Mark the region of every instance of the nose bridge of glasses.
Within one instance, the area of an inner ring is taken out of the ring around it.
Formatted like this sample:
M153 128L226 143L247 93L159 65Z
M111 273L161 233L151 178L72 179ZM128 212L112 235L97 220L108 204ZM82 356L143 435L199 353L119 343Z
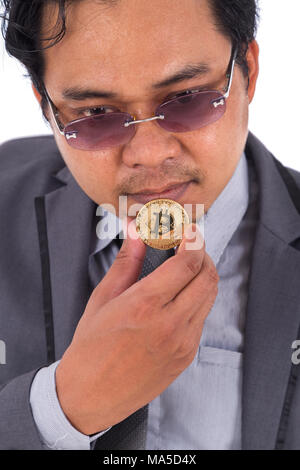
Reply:
M143 119L139 120L134 119L134 120L124 123L124 127L128 127L133 124L137 124L145 122L147 122L159 119L164 119L164 115L161 114L161 115Z

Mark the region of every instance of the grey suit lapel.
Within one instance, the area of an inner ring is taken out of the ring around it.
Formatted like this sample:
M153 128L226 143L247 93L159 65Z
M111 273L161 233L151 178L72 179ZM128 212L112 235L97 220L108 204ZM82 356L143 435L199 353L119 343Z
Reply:
M71 342L74 332L86 305L89 293L88 264L90 252L91 231L94 223L93 216L97 207L80 188L66 166L55 175L61 186L44 195L37 198L35 203L42 264L43 289L45 324L46 328L48 361L52 362L60 358ZM114 434L109 432L100 439L97 448L131 449L135 448L140 449L145 448L146 430L145 422L138 417L145 410L141 409L113 428Z
M50 277L55 345L55 356L56 360L60 358L70 343L78 322L83 312L88 299L88 259L90 247L91 228L93 212L96 208L96 204L83 192L74 179L66 166L56 174L56 178L62 183L61 187L45 195L45 205L50 269Z
M254 162L259 181L260 194L259 199L259 212L260 218L256 234L250 277L245 336L242 417L242 445L244 449L271 449L275 447L291 369L291 344L297 337L300 319L300 252L289 245L300 236L300 217L291 200L289 194L270 154L253 135L250 133L245 153Z

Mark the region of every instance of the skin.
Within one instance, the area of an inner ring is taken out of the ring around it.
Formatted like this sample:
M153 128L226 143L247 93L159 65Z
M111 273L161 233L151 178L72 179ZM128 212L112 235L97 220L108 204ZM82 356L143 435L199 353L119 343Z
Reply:
M229 40L215 30L212 14L206 1L200 0L156 0L149 2L145 0L130 0L130 7L122 0L114 7L105 7L94 1L87 0L75 3L69 10L66 36L59 44L45 51L46 64L44 82L52 100L61 112L65 123L78 117L70 108L112 105L141 119L151 117L156 107L170 94L209 83L213 89L222 89L226 84L225 73L230 59L231 47ZM253 97L258 71L258 44L254 41L250 46L247 57L250 71L250 87L246 94L247 79L243 75L239 67L235 67L231 92L227 104L227 110L222 119L199 130L185 133L170 133L161 128L155 121L137 125L137 132L130 142L123 146L96 151L85 151L73 149L57 131L51 119L51 123L57 144L66 163L78 183L90 198L99 204L110 203L118 210L118 195L141 191L145 188L159 188L171 182L178 182L196 178L198 182L191 185L180 203L204 203L206 212L229 181L244 149L248 131L248 107ZM197 63L201 61L207 62L212 68L212 72L205 77L195 78L158 90L151 90L152 84L163 80L188 64ZM67 101L62 98L62 89L78 85L113 91L120 95L119 99L90 99L83 102ZM45 13L45 18L57 18L50 6ZM44 26L45 35L53 25ZM135 203L130 196L127 204Z
M145 246L132 232L123 245L111 268L92 294L75 332L74 338L56 370L56 387L61 406L71 423L82 433L91 434L116 424L159 395L192 361L198 349L204 323L216 298L219 278L215 266L203 247L196 250L187 250L184 239L176 255L169 259L147 277L137 282L145 254ZM112 105L141 119L152 116L154 109L170 94L209 83L212 89L222 89L226 84L225 74L231 54L231 42L214 28L212 15L206 0L140 0L120 1L113 7L86 0L73 3L68 11L66 35L61 42L45 51L45 85L52 100L60 111L62 121L66 123L77 117L70 107L87 107ZM258 74L258 44L253 40L248 49L249 86L239 67L235 66L232 86L225 115L218 121L197 131L176 134L165 131L152 121L138 125L136 135L125 145L100 151L88 152L71 148L58 132L49 114L49 119L61 154L77 182L90 198L99 204L110 203L118 210L118 195L195 178L196 182L191 185L180 203L204 203L206 212L230 180L244 148L248 131L248 107L253 98ZM165 79L187 65L201 61L211 64L212 71L204 77L196 77L156 90L151 85ZM62 98L62 89L78 85L118 92L118 99L90 99L83 102L67 101ZM49 18L56 19L52 5L44 12L44 34L50 26ZM39 93L34 89L36 97L40 101ZM135 201L129 196L129 205Z

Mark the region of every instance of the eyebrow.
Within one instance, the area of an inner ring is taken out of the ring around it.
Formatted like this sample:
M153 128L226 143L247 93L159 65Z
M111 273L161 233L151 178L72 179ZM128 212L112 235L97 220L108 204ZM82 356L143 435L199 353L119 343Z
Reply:
M204 63L199 63L201 64L188 65L183 69L171 76L163 80L152 85L152 89L156 90L162 88L175 84L176 84L189 79L203 76L209 73L211 69L208 64ZM63 90L62 95L64 99L69 100L80 101L93 98L104 98L109 99L118 98L119 95L117 93L110 91L99 90L93 89L86 89L80 86L78 87L70 87Z
M200 64L188 65L183 69L172 76L157 83L151 86L153 89L157 89L169 86L183 81L189 79L202 76L208 74L211 70L208 64L202 63Z

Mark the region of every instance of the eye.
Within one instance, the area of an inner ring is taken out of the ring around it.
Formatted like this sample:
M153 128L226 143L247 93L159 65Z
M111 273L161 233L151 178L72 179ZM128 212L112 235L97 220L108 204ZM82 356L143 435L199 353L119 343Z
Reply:
M114 107L102 106L95 106L93 107L87 108L79 110L77 110L78 117L79 116L84 117L88 117L98 115L109 113L117 112L119 111L118 109Z

